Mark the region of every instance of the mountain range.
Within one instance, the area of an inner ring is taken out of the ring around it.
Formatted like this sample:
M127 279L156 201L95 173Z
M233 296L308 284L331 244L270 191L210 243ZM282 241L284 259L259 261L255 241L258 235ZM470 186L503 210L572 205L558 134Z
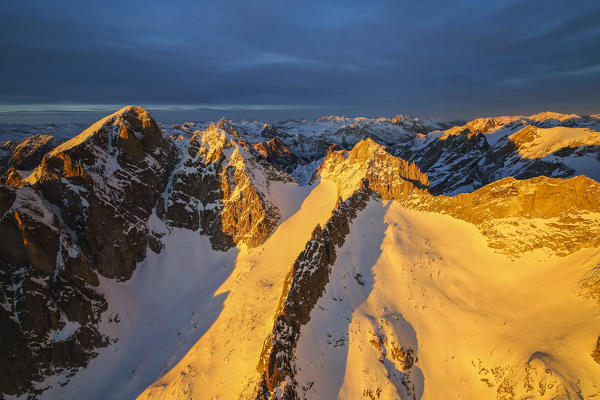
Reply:
M324 117L316 120L187 122L179 124L158 123L141 107L128 106L84 129L77 125L53 126L0 125L0 361L0 390L4 398L172 399L533 399L579 399L600 397L600 114L583 116L548 112L533 115L482 118L469 121L442 121L399 115L393 118Z

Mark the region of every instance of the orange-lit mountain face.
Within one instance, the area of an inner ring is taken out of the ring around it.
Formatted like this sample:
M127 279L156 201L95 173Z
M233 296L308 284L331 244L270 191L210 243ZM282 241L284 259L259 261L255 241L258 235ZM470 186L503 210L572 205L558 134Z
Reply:
M376 119L327 117L315 121L186 123L172 126L158 124L144 109L129 106L101 120L75 136L21 133L0 145L0 231L0 390L5 398L284 399L592 398L600 393L600 117L543 113L530 116L484 118L454 125L403 116Z

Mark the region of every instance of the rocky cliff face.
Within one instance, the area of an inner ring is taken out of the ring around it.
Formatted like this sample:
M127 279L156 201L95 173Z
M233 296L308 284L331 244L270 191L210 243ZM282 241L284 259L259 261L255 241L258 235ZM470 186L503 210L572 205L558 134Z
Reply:
M329 220L324 227L316 226L311 238L303 252L299 255L286 280L272 332L265 342L258 368L262 378L256 389L256 399L280 398L285 399L299 399L298 384L295 378L294 351L300 335L300 328L309 321L311 311L323 293L329 280L330 269L336 259L336 249L342 246L349 231L351 222L371 197L388 199L396 197L401 198L415 194L423 196L427 193L428 178L414 164L392 156L381 146L368 137L355 145L351 151L330 151L313 178L331 180L337 184L339 200Z
M289 149L285 145L279 138L276 137L272 139L252 145L267 161L284 169L289 173L293 172L294 167L299 163L298 157Z
M321 138L296 134L290 134L271 125L267 125L261 133L261 138L267 139L254 144L253 146L264 159L270 163L283 169L290 174L301 184L307 184L315 170L331 148L340 148L336 144Z
M279 220L279 213L276 206L272 203L268 192L270 184L275 181L286 181L291 179L288 175L260 159L248 143L240 139L238 133L233 136L217 124L208 127L207 131L194 133L190 139L178 140L179 160L165 192L160 201L157 214L170 225L195 230L201 229L199 233L209 235L214 248L223 250L242 243L252 247L260 244L269 237Z
M169 227L190 229L209 236L215 249L225 250L237 244L253 247L263 242L271 233L279 220L279 212L267 193L271 182L291 179L288 175L260 159L260 155L224 120L209 127L205 132L192 134L190 139L173 140L164 135L149 114L139 107L127 107L99 121L77 136L50 150L52 136L35 136L14 145L2 188L2 247L2 337L4 380L0 385L5 393L18 393L50 374L60 373L63 369L69 373L86 364L98 346L106 344L108 339L99 332L97 324L106 304L104 297L93 288L99 285L97 275L123 281L129 279L149 248L160 253L162 232L155 232L147 221L154 213ZM15 168L32 168L37 164L35 170L24 180Z
M110 278L127 279L133 273L136 263L145 256L149 233L143 221L147 220L158 195L154 189L166 183L171 148L150 116L142 109L129 107L100 121L78 136L49 152L21 188L3 188L4 203L1 222L4 237L9 241L3 241L2 282L3 365L6 369L2 386L6 393L18 393L46 375L64 372L68 374L87 363L97 347L105 344L107 339L100 334L96 325L106 305L103 297L93 289L98 283L97 273Z
M365 139L354 146L351 151L337 151L331 150L313 177L313 182L320 178L331 180L337 184L339 197L345 198L361 185L363 179L367 179L372 189L390 196L427 189L429 183L428 176L420 171L418 167L413 163L393 156L385 150L385 147L370 139Z
M325 229L317 227L305 250L299 256L287 279L272 333L265 342L259 368L262 378L257 388L257 399L299 399L294 353L302 325L310 320L310 312L324 291L329 279L330 266L336 261L336 248L343 245L345 236L349 233L348 225L365 204L367 198L375 195L384 200L394 200L409 208L447 214L474 224L488 237L490 246L501 252L516 256L538 248L563 256L585 247L593 248L600 246L597 221L600 209L598 183L582 176L568 180L555 179L542 177L528 180L504 179L471 193L454 197L432 196L427 190L427 176L419 171L417 167L386 153L383 147L368 139L359 143L350 151L330 152L313 179L327 179L336 182L341 199ZM414 360L411 354L410 363L405 369L410 369ZM349 190L358 185L352 195ZM406 361L406 356L402 351L401 358Z
M10 186L14 186L19 187L23 186L23 178L19 172L12 166L4 172L0 178L1 185Z
M456 192L469 188L482 186L492 181L493 174L500 165L499 161L482 133L466 129L456 134L443 136L435 140L424 138L419 138L416 144L395 147L393 151L395 155L407 159L415 160L420 169L427 172L431 180L430 191L435 194Z
M87 257L98 272L109 278L128 279L134 271L136 263L144 258L148 244L152 239L146 223L169 177L173 156L173 147L147 112L141 108L129 107L98 122L79 135L49 152L26 181L43 195L46 200L58 208L61 220L71 236L77 239L75 244Z

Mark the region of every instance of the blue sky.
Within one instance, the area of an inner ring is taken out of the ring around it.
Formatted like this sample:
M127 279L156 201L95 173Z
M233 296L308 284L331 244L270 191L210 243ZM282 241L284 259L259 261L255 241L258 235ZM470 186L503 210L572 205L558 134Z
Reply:
M409 114L469 116L526 113L547 110L584 113L600 112L600 3L596 1L399 1L228 1L46 1L3 1L0 5L0 77L0 103L5 105L52 104L110 104L221 105L225 111L233 105L252 110L264 106L282 109L318 110L318 114L377 115Z

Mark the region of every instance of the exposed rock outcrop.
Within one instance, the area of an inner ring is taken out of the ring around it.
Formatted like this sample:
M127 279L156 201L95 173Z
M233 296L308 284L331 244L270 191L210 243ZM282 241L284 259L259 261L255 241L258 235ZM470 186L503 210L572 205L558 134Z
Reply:
M465 190L463 188L480 187L492 181L494 172L500 165L482 132L466 129L460 132L429 142L423 146L398 146L393 150L394 154L403 158L414 160L422 171L426 171L431 181L430 190L433 194L448 193Z
M295 178L300 184L304 185L308 182L322 160L332 148L339 149L339 145L312 136L292 135L278 130L274 127L269 125L263 131L268 130L265 137L272 139L255 143L253 146L262 157L268 162L284 170Z
M285 282L272 333L266 339L258 367L262 379L256 390L256 399L270 399L278 388L283 399L297 399L297 385L294 378L293 354L300 335L300 328L309 321L311 311L322 294L329 279L329 272L336 258L336 249L343 245L350 228L350 224L358 212L363 209L372 194L365 181L363 186L358 189L345 201L339 200L330 218L324 226L317 225L312 234L311 239L296 260Z
M487 238L489 245L503 253L515 256L536 249L543 249L556 255L567 255L587 246L591 248L600 246L600 183L583 176L579 176L569 179L563 179L540 177L524 180L506 178L495 182L473 192L458 195L454 197L439 196L417 206L418 209L445 213L474 224L478 227Z
M0 157L0 174L12 166L16 169L29 171L34 169L41 161L44 155L57 145L58 141L53 138L53 136L47 135L37 134L24 139L20 141L11 140L0 144L0 154L4 153L5 157Z
M599 336L596 342L596 346L591 355L595 362L596 361L599 365L600 363L600 336Z
M600 306L600 263L586 273L578 283L578 284L574 291L578 295L584 298L590 299L597 302Z
M284 169L289 173L291 173L296 165L299 161L297 156L290 150L286 146L279 138L275 137L272 139L252 145L267 161Z
M0 243L0 323L2 331L0 338L0 365L1 371L0 385L3 393L16 394L26 389L34 390L31 383L42 380L45 376L66 370L68 372L85 365L94 354L94 349L107 342L98 331L96 324L106 307L106 301L92 288L99 283L96 274L89 266L85 257L77 252L67 236L61 231L59 219L45 200L32 188L27 186L20 189L2 187L2 217L0 221L0 233L3 239Z
M12 165L9 169L4 172L0 178L0 184L7 186L23 187L23 181L22 177L16 169Z
M279 212L269 196L269 185L275 181L290 181L289 175L261 159L257 151L244 141L229 121L222 120L206 129L173 139L165 135L147 112L139 107L129 106L95 123L79 135L47 152L33 172L24 181L14 167L6 172L0 191L2 249L0 282L1 320L3 334L1 339L3 376L0 386L3 393L16 394L25 390L36 391L32 383L66 369L68 374L85 365L95 353L95 349L109 341L98 329L99 317L108 308L105 299L94 288L99 285L98 275L122 281L128 280L149 249L161 251L161 232L154 232L148 222L153 213L165 221L167 229L183 227L209 236L214 249L225 250L235 245L257 246L269 237L279 221ZM21 146L21 155L30 139Z
M599 247L600 230L595 216L600 210L600 185L584 176L566 180L541 177L528 180L505 179L486 186L474 192L453 197L431 195L427 190L428 178L415 165L392 156L382 146L369 139L357 143L351 151L331 151L312 179L327 179L337 183L340 199L332 216L324 228L317 227L305 249L298 257L286 280L272 332L265 342L258 369L261 375L256 391L256 399L299 399L298 388L295 376L294 352L299 338L301 327L309 321L311 311L327 285L330 269L336 258L336 249L342 245L349 230L350 223L369 197L376 196L384 200L396 200L406 207L430 212L445 213L474 224L487 236L491 247L514 256L539 247L558 255L568 255L582 247ZM414 351L390 345L390 358L404 370L411 369L415 358ZM531 229L532 224L537 224L534 234L522 231L517 235L506 234L506 227L511 224L518 229ZM377 337L372 343L379 351L384 360L388 356L381 338ZM407 385L407 390L414 393L414 387ZM542 219L545 229L538 229Z
M362 179L367 179L372 190L379 192L385 198L416 192L423 192L428 187L429 183L427 175L421 172L415 164L393 156L385 150L384 146L378 144L371 139L365 139L355 145L351 151L335 151L331 149L327 156L314 175L312 181L322 178L334 181L338 186L338 195L343 198L347 197L362 184Z
M168 225L195 230L199 229L202 234L209 235L214 249L225 250L239 243L253 247L260 244L269 237L279 220L279 213L275 205L271 202L268 192L271 182L279 180L287 181L292 178L249 152L254 149L246 142L229 134L217 124L212 124L205 132L196 132L189 141L180 141L180 160L159 203L157 210L159 217L164 218Z

